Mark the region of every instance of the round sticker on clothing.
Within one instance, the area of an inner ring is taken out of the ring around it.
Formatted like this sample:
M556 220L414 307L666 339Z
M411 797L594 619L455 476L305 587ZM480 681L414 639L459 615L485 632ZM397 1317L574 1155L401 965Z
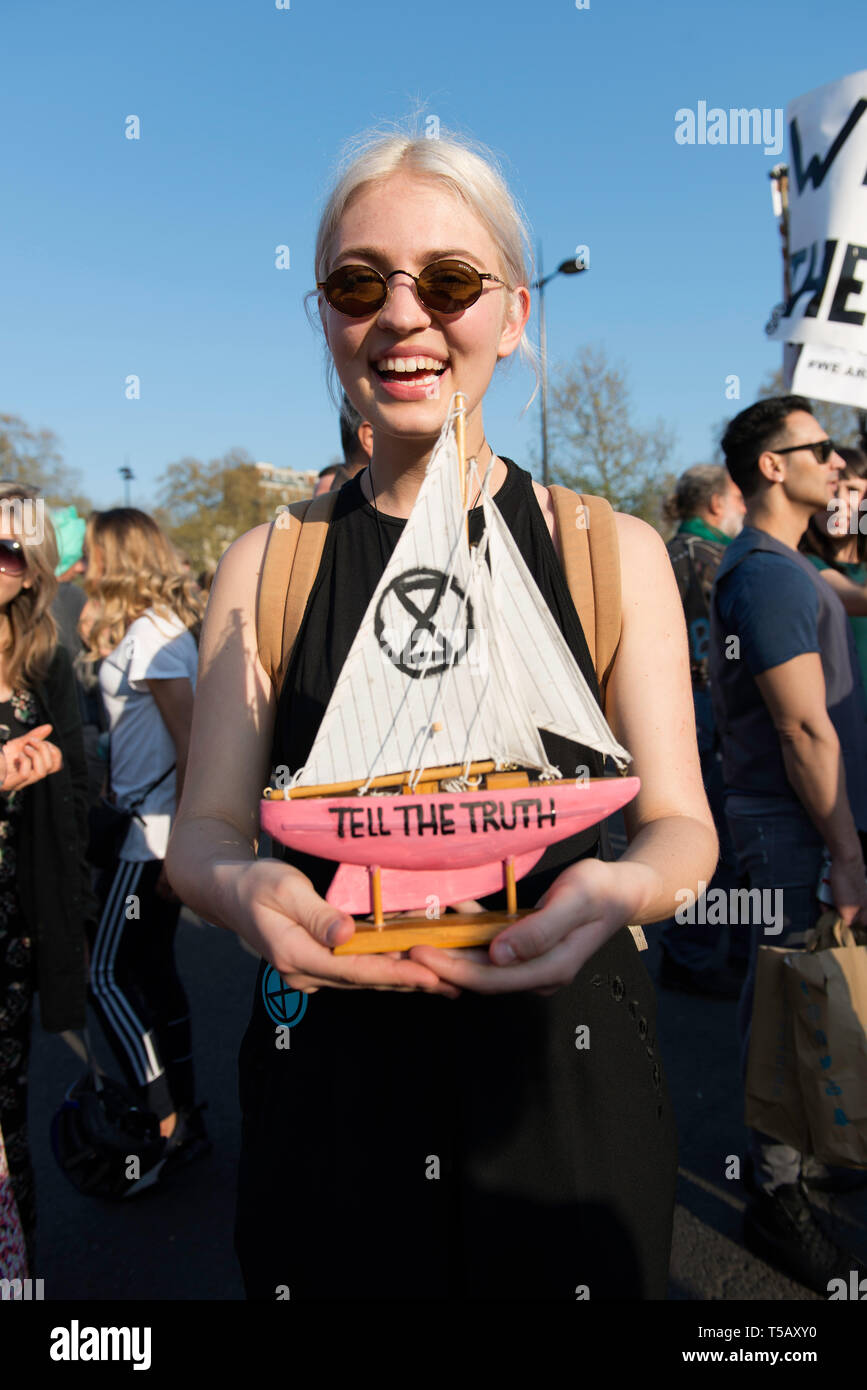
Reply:
M269 966L262 979L262 994L264 1005L270 1017L275 1023L285 1027L292 1027L300 1021L306 1012L308 997L300 991L292 990L273 966Z

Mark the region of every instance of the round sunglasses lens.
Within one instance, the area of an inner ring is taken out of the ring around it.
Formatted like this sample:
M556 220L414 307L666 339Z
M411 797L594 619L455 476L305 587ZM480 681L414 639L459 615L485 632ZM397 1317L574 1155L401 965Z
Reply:
M477 300L482 291L483 283L478 273L471 267L456 261L441 261L425 269L419 277L419 295L427 306L441 312L457 312L470 306Z
M385 301L386 293L384 281L375 271L362 267L340 267L326 279L326 298L333 307L350 316L362 316L377 311Z
M0 570L11 577L17 577L23 574L26 568L26 564L23 552L20 545L9 542L0 542Z

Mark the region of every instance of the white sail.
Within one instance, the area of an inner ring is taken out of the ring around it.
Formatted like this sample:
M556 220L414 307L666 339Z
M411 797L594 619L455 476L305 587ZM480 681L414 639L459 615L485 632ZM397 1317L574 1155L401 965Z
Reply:
M542 770L548 764L539 734L524 700L514 696L512 676L497 642L491 640L495 624L490 608L490 581L481 551L467 547L453 418L450 414L435 448L409 520L377 586L336 683L306 763L293 780L299 786L331 784L438 765L461 764L488 757Z
M612 756L622 768L630 756L615 740L486 486L482 488L486 536L480 547L468 548L453 413L450 409L407 524L377 586L336 683L307 761L293 779L293 785L312 786L368 780L376 776L491 758L544 772L550 768L538 730L545 729Z
M627 751L616 741L518 547L498 508L485 487L482 494L486 532L490 536L493 606L499 618L503 655L515 691L520 690L535 726L611 756L620 768L631 760Z

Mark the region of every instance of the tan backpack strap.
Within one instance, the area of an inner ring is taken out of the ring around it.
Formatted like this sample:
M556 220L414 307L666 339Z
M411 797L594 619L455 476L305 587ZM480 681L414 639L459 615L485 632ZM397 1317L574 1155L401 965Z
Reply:
M621 626L621 603L619 547L613 510L606 499L578 493L553 484L549 489L554 506L563 568L569 589L584 632L603 698L620 638Z
M588 521L587 532L593 581L595 619L596 667L604 702L605 692L621 637L622 619L621 573L619 544L614 510L605 498L583 494L581 500L587 512Z
M257 636L260 660L271 679L275 692L279 694L312 587L320 564L329 524L337 496L336 490L307 501L295 503L279 514L271 528L265 552L257 606Z

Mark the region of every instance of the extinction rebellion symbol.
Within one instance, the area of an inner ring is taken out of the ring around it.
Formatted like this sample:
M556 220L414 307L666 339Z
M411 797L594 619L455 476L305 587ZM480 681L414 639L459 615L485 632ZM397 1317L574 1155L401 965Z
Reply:
M290 989L274 966L269 966L264 974L262 982L262 995L266 1010L274 1022L285 1027L291 1027L298 1023L305 1014L308 1001L308 996L300 991Z
M415 678L440 674L461 661L473 639L473 605L453 577L451 581L443 571L418 567L396 576L381 596L374 616L374 631L379 644L394 666L405 675Z

